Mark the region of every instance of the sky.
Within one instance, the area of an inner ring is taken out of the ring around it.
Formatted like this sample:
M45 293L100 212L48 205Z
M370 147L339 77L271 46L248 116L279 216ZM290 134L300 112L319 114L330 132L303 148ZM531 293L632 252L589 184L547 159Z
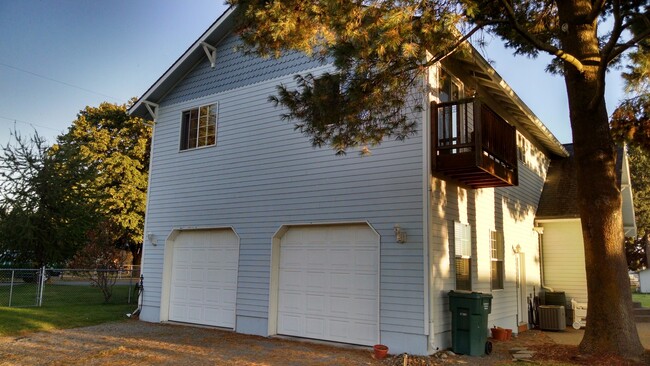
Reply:
M10 140L10 133L15 129L24 136L32 135L35 130L52 144L57 135L65 132L80 111L87 106L97 106L104 101L121 104L144 93L216 19L227 8L221 0L0 0L0 145L6 145ZM534 60L515 55L501 46L499 40L488 37L489 46L483 56L491 61L497 71L559 140L564 143L572 141L564 82L561 77L545 73L544 69L550 58L546 56ZM623 96L619 72L614 70L608 77L606 95L609 113Z

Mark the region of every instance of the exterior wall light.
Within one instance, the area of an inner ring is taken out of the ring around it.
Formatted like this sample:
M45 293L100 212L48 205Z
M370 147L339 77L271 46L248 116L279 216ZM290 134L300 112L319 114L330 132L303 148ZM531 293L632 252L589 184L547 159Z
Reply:
M396 224L394 227L395 239L397 244L402 244L406 243L407 239L407 235L405 231L398 225L400 224Z
M147 235L147 237L150 243L154 246L158 245L157 244L157 239L153 233L151 232L150 231Z

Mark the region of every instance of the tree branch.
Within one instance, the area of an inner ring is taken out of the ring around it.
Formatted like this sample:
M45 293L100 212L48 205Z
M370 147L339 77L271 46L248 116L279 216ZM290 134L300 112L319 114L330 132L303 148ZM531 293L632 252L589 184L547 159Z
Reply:
M514 28L516 32L538 49L559 58L575 67L581 74L584 70L584 67L580 60L558 48L552 45L542 42L529 32L527 31L517 22L514 10L510 5L507 0L499 0L505 9L511 24Z
M444 59L455 52L459 47L473 35L478 31L487 26L500 23L509 22L505 20L493 20L495 21L483 22L477 22L477 25L473 28L466 34L458 39L454 44L438 53L433 57L420 67L427 67L431 66Z
M605 79L607 67L610 61L609 56L614 48L624 29L623 23L623 19L621 15L620 0L613 0L613 8L614 24L608 42L605 44L600 53L600 59L597 77L598 78L596 91L593 98L590 102L588 108L593 110L601 98L597 97L604 93L605 83Z
M612 51L616 45L619 38L624 30L623 21L620 10L620 0L615 0L613 3L614 24L612 28L612 32L608 41L601 51L601 66L605 66L610 62L609 56Z
M587 17L587 21L590 23L594 21L600 14L601 13L606 2L605 0L598 0L593 4L592 5L592 9L591 11Z
M629 41L619 45L613 49L608 58L608 62L613 60L621 54L630 48L633 47L641 41L650 36L650 28L647 29L631 39Z

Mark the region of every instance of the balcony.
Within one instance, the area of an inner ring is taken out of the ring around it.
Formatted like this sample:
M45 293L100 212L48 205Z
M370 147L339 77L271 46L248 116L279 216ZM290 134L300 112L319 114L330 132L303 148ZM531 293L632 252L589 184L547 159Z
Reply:
M516 129L508 123L500 116L477 98L469 98L452 102L442 103L432 103L431 110L433 155L432 164L433 171L450 180L455 181L473 189L495 187L514 186L518 184Z

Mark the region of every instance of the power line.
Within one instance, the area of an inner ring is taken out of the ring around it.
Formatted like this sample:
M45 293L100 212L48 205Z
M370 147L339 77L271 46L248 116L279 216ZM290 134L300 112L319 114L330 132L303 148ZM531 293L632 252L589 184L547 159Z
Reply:
M39 74L23 69L10 65L0 62L0 66L2 66L31 75L37 77L50 81L61 84L66 86L84 91L90 93L102 96L108 98L112 99L115 101L120 101L120 99L109 95L98 92L82 87L62 81L43 75Z
M29 125L34 128L38 127L58 132L61 132L61 130L46 126L41 125L34 123L13 118L6 117L0 115L0 119L2 119L10 121L16 123L20 123Z

